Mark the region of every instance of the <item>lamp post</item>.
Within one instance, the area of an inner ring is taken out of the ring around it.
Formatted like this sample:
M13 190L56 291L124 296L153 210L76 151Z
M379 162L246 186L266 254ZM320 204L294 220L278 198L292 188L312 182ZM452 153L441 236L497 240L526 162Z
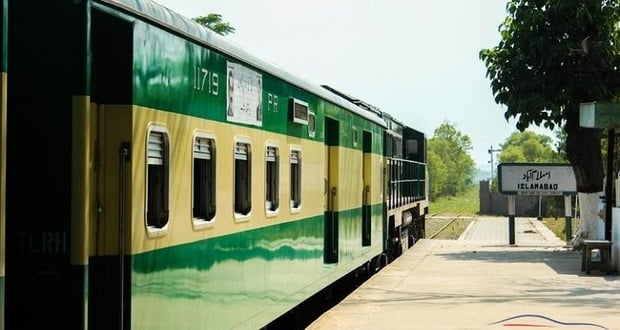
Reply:
M488 150L488 154L489 152L491 159L490 157L491 175L491 180L493 180L494 174L494 166L493 153L495 152L499 152L502 150L500 149L493 149L493 148L492 144Z

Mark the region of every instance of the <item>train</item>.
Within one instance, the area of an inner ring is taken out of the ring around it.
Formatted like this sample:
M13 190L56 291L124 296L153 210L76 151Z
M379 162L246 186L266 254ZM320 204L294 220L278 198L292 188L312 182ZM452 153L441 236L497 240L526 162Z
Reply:
M381 269L426 235L424 222L429 210L425 134L379 108L334 87L311 83L258 57L194 21L150 0L2 0L2 73L0 85L0 328L10 329L58 328L76 329L261 329L351 272Z

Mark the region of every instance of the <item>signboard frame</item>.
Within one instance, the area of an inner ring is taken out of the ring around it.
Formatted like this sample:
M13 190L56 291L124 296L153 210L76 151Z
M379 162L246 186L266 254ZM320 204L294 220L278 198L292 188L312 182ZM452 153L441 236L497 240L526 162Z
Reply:
M573 195L577 193L577 188L575 176L572 168L569 164L549 163L500 163L498 166L498 186L500 193L510 195L546 195L550 196Z
M497 170L498 176L498 185L500 193L508 195L509 245L515 246L515 221L516 195L538 195L557 196L564 195L566 220L565 231L569 240L569 233L572 233L571 224L571 200L570 196L577 193L576 179L571 164L547 163L500 163Z

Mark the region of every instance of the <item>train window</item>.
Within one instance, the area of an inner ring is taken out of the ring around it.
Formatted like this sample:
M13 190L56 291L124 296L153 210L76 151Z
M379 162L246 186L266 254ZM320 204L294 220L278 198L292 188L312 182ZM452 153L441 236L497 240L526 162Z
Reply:
M216 205L215 201L216 191L215 187L216 177L215 154L215 142L213 138L206 136L196 136L193 145L193 211L192 209L193 218L204 221L209 221L214 218L216 211Z
M250 215L251 207L251 146L249 143L241 142L236 142L235 146L234 165L234 210L237 217Z
M146 205L146 217L147 227L153 229L161 229L168 223L169 211L168 207L169 197L169 144L168 135L164 128L153 127L148 135L147 146L147 169L146 174L147 184L146 188L147 192Z
M308 103L294 98L290 98L289 104L292 114L292 121L299 124L308 125L308 118L309 110Z
M277 146L267 146L265 158L266 162L266 171L265 176L266 180L265 185L265 205L267 212L276 212L279 207L279 195L278 197L279 189L279 152Z
M301 206L301 152L298 150L292 150L290 156L290 207L293 209L299 209Z
M316 116L314 113L310 112L309 111L308 129L308 133L309 137L315 137L316 133Z

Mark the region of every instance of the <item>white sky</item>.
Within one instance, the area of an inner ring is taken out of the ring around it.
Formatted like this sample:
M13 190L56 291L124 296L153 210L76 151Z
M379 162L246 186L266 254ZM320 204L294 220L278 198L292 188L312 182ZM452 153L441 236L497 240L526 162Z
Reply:
M471 138L474 147L470 154L481 169L490 170L488 149L492 145L495 150L516 129L514 119L507 123L503 116L504 108L494 102L485 68L478 56L480 49L494 47L499 41L498 27L505 17L505 0L450 0L432 1L410 0L213 0L209 1L183 0L155 0L161 4L189 18L215 13L219 14L237 30L227 37L254 54L290 72L317 84L327 84L376 106L431 138L435 129L446 120ZM534 129L539 132L553 137L553 133L543 129Z

